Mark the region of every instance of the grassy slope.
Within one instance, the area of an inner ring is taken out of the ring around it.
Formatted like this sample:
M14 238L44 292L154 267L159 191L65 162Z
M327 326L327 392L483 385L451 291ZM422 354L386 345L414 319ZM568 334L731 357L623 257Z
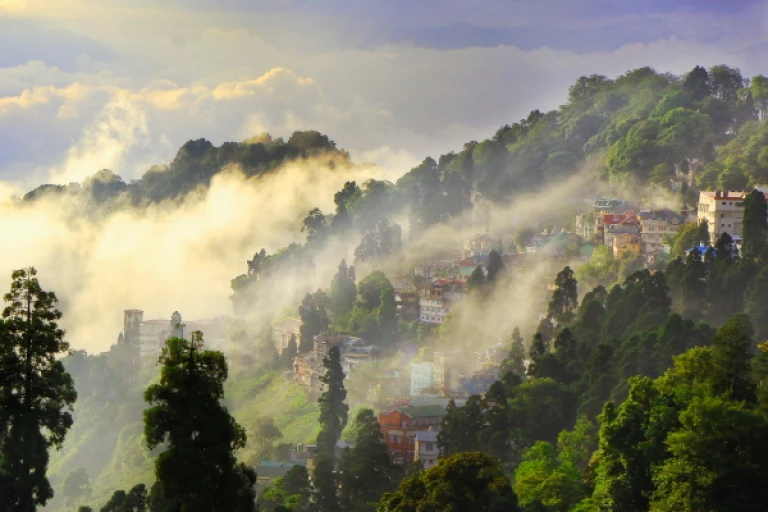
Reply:
M91 478L93 489L92 497L89 501L95 508L102 506L115 489L127 489L140 482L149 486L154 482L152 456L143 441L142 411L145 405L141 397L143 390L156 376L156 367L148 364L136 379L136 386L117 392L107 404L81 403L76 407L76 421L67 437L62 450L52 454L49 475L59 498L61 497L61 482L72 469L79 466L85 466ZM238 422L246 428L251 443L238 454L242 460L249 461L255 450L256 435L254 430L258 416L272 416L285 436L280 442L304 443L314 439L317 429L317 404L308 402L302 388L281 376L280 372L265 372L233 368L226 386L226 403ZM56 498L45 510L59 510L61 506Z

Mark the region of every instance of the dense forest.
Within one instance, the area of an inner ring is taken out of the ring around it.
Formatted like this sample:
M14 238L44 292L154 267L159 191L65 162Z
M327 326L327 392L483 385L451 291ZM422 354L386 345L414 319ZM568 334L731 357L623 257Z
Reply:
M0 323L0 443L0 501L16 512L46 506L108 511L403 511L441 510L526 511L762 510L768 401L768 311L764 295L768 280L768 211L764 195L754 190L745 199L743 241L738 247L726 232L704 252L685 250L709 238L696 223L679 230L668 261L651 268L637 261L617 261L598 250L587 264L576 262L547 277L552 292L525 325L494 334L508 352L497 381L484 393L470 396L462 406L450 401L437 436L440 459L435 468L393 465L371 402L343 372L337 348L323 360L322 394L311 402L294 383L280 378L297 356L311 352L313 336L331 330L374 341L391 361L401 357L407 345L438 347L457 343L461 320L452 318L437 329L398 317L393 285L381 268L412 271L403 255L418 239L469 214L482 201L508 206L527 194L540 193L587 169L599 183L648 191L683 183L676 191L682 210L695 204L699 189L747 190L768 181L768 161L764 118L768 103L768 78L743 78L737 69L717 65L708 70L698 66L681 78L642 67L614 79L593 75L580 78L569 90L567 103L553 112L535 112L481 142L468 142L460 151L425 160L394 183L383 181L349 182L333 196L333 212L308 211L295 243L270 254L261 248L231 282L234 317L225 350L209 349L199 332L167 339L158 361L145 359L121 337L106 353L94 355L71 349L59 324L56 294L42 290L33 268L15 271ZM205 189L215 174L237 163L249 177L278 171L283 162L313 157L349 160L324 134L298 131L285 142L265 136L216 148L205 140L187 142L167 168L153 168L140 180L128 184L106 169L81 185L41 187L23 197L28 206L44 195L85 194L90 201L115 207L127 198L133 206L180 200L190 191ZM286 311L264 311L276 287L310 271L325 249L340 240L351 242L349 261L339 259L336 273L321 290L293 289L291 315L301 318L301 330L279 354L271 342L271 327ZM519 275L493 250L485 272L472 272L465 304L477 322L495 326ZM316 459L312 472L298 465L266 487L257 484L256 462L284 457L292 444L314 442ZM340 438L351 442L339 456L335 451Z

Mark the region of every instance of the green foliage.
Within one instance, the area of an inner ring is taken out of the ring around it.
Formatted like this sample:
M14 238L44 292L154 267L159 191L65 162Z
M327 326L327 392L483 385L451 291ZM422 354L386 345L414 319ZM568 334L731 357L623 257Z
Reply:
M138 484L127 492L121 490L115 491L107 503L100 510L100 512L146 512L147 508L147 492L144 484Z
M362 279L358 285L359 299L359 304L368 311L372 311L379 307L382 293L385 289L393 289L391 282L387 278L381 271L376 270Z
M548 317L558 322L558 324L567 324L572 321L578 304L578 297L577 282L571 269L566 266L563 270L558 273L555 282L555 288L548 306Z
M509 482L497 460L481 453L462 453L440 460L436 466L424 472L405 479L395 493L385 494L378 508L379 512L406 512L418 510L439 510L449 512L472 510L480 512L514 512L518 510L517 500Z
M162 444L166 447L155 461L156 482L152 490L153 499L160 494L167 507L198 510L225 509L235 511L254 511L255 499L253 488L256 478L254 471L235 459L234 451L245 446L247 434L220 402L224 393L224 383L228 375L228 367L222 352L204 350L201 332L194 332L190 341L180 338L170 338L163 349L159 360L162 365L159 383L149 386L145 393L145 400L150 406L145 412L145 439L150 449ZM188 482L206 482L206 485L190 486Z
M345 260L342 260L337 273L332 282L330 292L330 296L331 310L335 318L348 314L352 309L357 297L357 290L354 266L347 267Z
M353 447L344 453L339 464L341 495L340 503L342 510L350 512L362 512L375 510L375 505L385 492L393 491L396 486L396 478L395 469L392 465L387 447L383 440L380 426L373 411L369 409L361 409L355 419L355 429L353 443Z
M768 234L768 207L764 195L757 190L753 190L748 195L743 202L744 211L743 224L743 247L742 251L743 257L748 259L765 260L768 256L768 241L765 239Z
M330 322L328 311L330 304L330 300L323 291L319 290L313 294L307 293L301 303L298 310L299 315L302 321L300 328L300 340L298 350L299 353L306 353L312 349L314 336L320 334L329 328Z
M320 379L325 388L325 390L319 399L320 411L319 421L320 425L320 431L317 438L317 452L332 457L336 443L340 438L348 419L348 406L345 402L347 394L343 383L345 376L340 365L340 353L338 347L332 347L322 362L327 371Z
M58 358L69 350L69 345L64 339L64 331L57 326L62 314L56 309L57 299L54 293L44 291L40 285L34 268L13 271L10 292L3 297L6 303L0 321L0 439L0 502L8 512L35 510L39 505L45 505L54 494L46 475L49 458L48 449L60 448L73 421L70 412L77 396L73 381Z
M71 472L64 481L63 493L65 497L65 502L70 505L74 505L90 495L91 489L90 479L86 470L82 467L78 467Z

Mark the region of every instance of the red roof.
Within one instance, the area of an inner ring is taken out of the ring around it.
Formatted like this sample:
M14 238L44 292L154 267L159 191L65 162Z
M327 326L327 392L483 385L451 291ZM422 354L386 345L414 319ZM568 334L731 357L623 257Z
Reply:
M468 266L475 267L476 265L474 259L470 258L465 258L465 259L460 262L459 261L459 266L466 267L470 267Z
M604 224L608 225L629 224L638 224L638 220L635 215L617 214L607 214L603 216L604 218Z

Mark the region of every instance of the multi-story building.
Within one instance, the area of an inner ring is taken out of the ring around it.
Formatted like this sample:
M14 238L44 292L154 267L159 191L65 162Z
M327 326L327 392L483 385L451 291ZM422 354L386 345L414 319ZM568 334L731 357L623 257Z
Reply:
M493 248L493 241L488 235L476 235L476 236L464 242L463 258L472 258L477 261L482 260L487 260L489 254Z
M666 246L666 239L674 236L680 228L686 221L685 216L674 212L668 209L661 210L642 210L638 212L637 217L640 223L640 252L644 255L652 255L663 251Z
M625 233L615 234L612 240L612 249L614 258L620 260L624 258L625 254L629 253L635 256L639 256L641 252L641 235Z
M439 453L437 441L438 428L434 429L430 427L430 429L425 431L417 431L415 435L414 460L421 462L424 469L429 469L437 464Z
M426 391L431 391L435 389L435 365L431 362L414 362L410 364L410 396L417 396Z
M202 331L206 346L217 347L222 341L229 319L225 317L219 317L207 320L183 322L181 316L178 312L174 312L170 319L159 319L147 320L143 319L144 311L136 309L124 310L123 338L125 342L139 347L140 355L156 357L167 339L171 337L183 337L188 339L190 334L195 331Z
M416 438L416 433L420 431L427 431L431 428L438 428L445 414L445 409L437 404L427 406L408 406L398 407L379 414L378 418L384 438L384 441L387 445L393 462L397 464L406 464L414 462Z
M435 324L442 324L457 302L461 301L464 297L466 285L465 281L457 280L437 279L427 286L420 289L419 293L420 297L419 303L420 307L420 319L421 323Z
M613 215L603 215L603 244L609 247L613 247L613 238L619 234L628 234L639 235L640 231L640 224L636 215L632 214L617 214Z
M287 318L278 323L273 326L273 343L278 354L282 354L289 343L292 336L296 336L297 344L300 334L301 320L296 318Z
M632 205L626 200L614 198L597 198L593 206L594 222L594 226L593 233L598 235L599 239L603 239L604 229L604 221L605 215L613 215L625 213L632 208Z
M724 232L728 233L736 243L741 242L742 238L743 210L743 202L749 192L741 191L718 191L700 192L698 207L698 222L707 221L709 229L711 243L715 243L720 234Z

